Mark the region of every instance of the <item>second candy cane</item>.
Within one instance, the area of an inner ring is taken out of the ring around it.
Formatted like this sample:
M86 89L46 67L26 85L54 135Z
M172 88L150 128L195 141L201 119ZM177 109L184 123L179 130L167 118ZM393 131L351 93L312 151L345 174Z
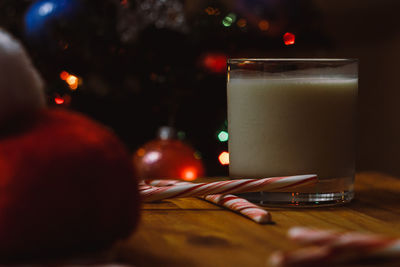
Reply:
M206 195L202 197L206 200L220 206L222 206L235 212L239 213L260 224L267 223L271 222L271 214L264 209L250 202L245 199L230 194L226 195L218 194L212 195ZM152 186L167 186L178 185L191 184L193 183L178 181L180 180L147 180L146 183ZM142 190L147 188L145 187L149 185L144 185Z

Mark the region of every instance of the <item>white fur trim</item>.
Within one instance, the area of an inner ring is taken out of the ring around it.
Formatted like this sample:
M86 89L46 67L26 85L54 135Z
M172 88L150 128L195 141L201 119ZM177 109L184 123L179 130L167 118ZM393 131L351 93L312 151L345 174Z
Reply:
M13 115L31 111L45 106L45 98L43 82L39 74L33 65L28 55L20 43L4 30L0 29L0 126L5 120L10 119Z

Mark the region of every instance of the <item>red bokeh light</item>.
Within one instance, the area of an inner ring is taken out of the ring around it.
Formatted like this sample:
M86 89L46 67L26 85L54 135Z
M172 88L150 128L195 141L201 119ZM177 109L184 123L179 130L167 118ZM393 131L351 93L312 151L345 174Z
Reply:
M209 53L205 55L202 61L202 65L208 70L215 73L225 73L226 71L226 65L227 57L225 54L213 53Z
M287 45L293 45L295 42L295 35L293 33L287 32L283 35L283 40L286 46Z
M60 105L64 103L66 101L61 97L55 97L54 101L55 101L56 104Z
M197 169L195 168L187 168L183 170L181 177L182 179L188 181L192 181L196 179L197 177Z
M68 72L64 71L63 70L60 74L60 78L63 80L66 80L68 78L69 74Z

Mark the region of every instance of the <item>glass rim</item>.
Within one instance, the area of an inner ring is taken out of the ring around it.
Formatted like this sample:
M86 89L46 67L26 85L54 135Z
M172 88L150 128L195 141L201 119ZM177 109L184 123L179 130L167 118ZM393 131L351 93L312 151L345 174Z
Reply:
M304 62L327 62L325 63L334 62L358 62L358 58L228 58L227 61L228 64L233 63L242 63L271 62L286 62L290 63L291 62L295 63Z

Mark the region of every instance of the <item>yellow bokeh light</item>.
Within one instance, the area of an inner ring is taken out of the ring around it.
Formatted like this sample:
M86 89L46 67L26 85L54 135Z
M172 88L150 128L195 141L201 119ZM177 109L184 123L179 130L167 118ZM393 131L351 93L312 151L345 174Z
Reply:
M224 165L229 165L229 153L225 151L221 153L218 158L221 164Z
M73 75L69 75L66 80L66 82L70 85L77 83L78 79L77 77Z
M79 81L78 77L77 77L74 75L70 75L66 78L65 82L66 81L69 86L71 90L76 90L78 86Z
M78 87L78 85L76 84L71 84L73 85L69 85L70 89L72 90L76 90Z

